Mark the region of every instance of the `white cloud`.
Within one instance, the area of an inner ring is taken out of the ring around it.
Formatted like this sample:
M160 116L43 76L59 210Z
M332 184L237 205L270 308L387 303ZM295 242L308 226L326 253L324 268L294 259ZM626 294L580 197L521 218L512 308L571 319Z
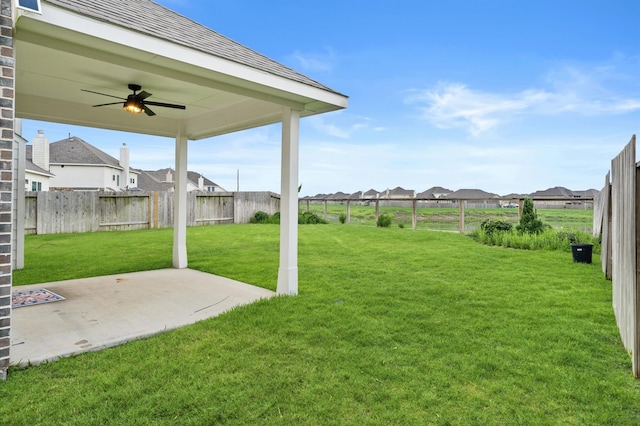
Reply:
M333 71L337 60L336 56L331 48L325 48L324 52L317 52L313 53L309 52L301 52L297 50L292 54L290 56L298 65L303 72L320 72L327 73Z
M324 134L342 139L348 139L357 131L368 127L367 124L360 122L351 123L346 126L340 126L334 123L329 123L322 115L316 115L304 119L316 130Z
M497 93L475 90L462 83L440 82L433 88L413 93L405 98L406 103L413 105L421 112L421 117L436 127L443 129L462 128L474 137L513 120L516 116L531 115L556 115L569 113L587 116L624 114L640 110L640 94L634 96L619 88L618 81L624 80L624 75L620 75L611 67L600 67L587 71L574 67L564 67L550 72L543 78L547 88L529 88L515 93Z

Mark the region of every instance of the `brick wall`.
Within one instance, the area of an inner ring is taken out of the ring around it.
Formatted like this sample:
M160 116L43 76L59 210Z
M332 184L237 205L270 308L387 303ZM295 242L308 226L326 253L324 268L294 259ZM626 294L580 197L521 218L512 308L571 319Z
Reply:
M6 375L9 364L11 312L11 274L12 208L12 168L14 129L14 63L12 29L13 28L12 5L12 0L0 0L0 380L6 379Z

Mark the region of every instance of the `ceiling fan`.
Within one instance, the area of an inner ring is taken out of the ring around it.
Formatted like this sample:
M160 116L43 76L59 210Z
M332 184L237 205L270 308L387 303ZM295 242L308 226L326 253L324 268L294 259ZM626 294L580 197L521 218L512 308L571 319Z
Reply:
M95 105L92 107L99 107L123 103L123 108L128 112L134 114L138 114L145 112L148 116L152 116L156 115L147 105L155 106L178 109L186 109L185 105L181 105L149 101L144 100L152 95L145 91L141 91L141 86L137 84L128 84L128 88L134 93L128 95L125 100L120 97L84 89L80 90L87 92L115 98L122 99L122 101Z

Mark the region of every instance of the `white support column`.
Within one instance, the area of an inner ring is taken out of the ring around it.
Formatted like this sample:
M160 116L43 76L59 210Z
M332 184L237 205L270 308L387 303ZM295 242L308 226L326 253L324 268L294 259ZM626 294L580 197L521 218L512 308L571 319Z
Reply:
M174 213L174 228L173 251L173 267L177 269L187 268L187 257L186 236L187 216L187 163L188 141L186 137L181 132L176 136L175 149L175 181L173 205Z
M300 112L283 106L282 133L281 187L281 200L280 205L281 209L280 238L280 261L277 286L277 294L297 295L298 291L298 185L299 159L299 130Z

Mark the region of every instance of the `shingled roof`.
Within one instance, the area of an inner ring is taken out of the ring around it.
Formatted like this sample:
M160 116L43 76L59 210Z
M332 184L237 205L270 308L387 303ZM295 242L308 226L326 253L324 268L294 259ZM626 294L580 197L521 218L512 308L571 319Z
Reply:
M119 169L123 169L118 160L79 138L74 136L55 142L51 143L49 148L50 152L50 164L70 164L93 165L107 165Z
M328 91L336 92L318 82L295 71L192 20L150 0L43 0L44 2L59 6L90 17L172 42L216 56L226 59L272 74Z
M145 191L168 191L173 190L175 181L175 170L171 168L166 168L153 171L135 169L136 172L140 173L138 177L137 187ZM214 182L199 173L191 171L187 171L187 178L193 186L198 186L199 178L202 176L204 180L204 186L207 187L212 186L222 188ZM171 180L166 180L169 175Z

